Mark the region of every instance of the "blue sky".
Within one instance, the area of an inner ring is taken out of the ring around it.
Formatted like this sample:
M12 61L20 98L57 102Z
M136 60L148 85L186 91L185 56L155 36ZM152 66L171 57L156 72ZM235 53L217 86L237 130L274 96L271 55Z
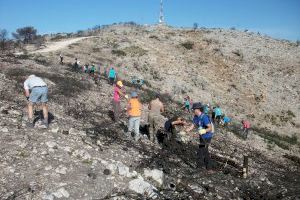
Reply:
M116 22L134 21L141 24L153 24L158 21L159 11L159 0L0 0L0 28L4 28L11 32L15 31L17 28L29 25L36 27L39 33L72 32L89 28L97 25L110 24ZM167 23L173 26L184 27L192 27L194 21L198 23L199 27L226 28L235 27L241 30L248 29L252 31L264 33L276 38L280 38L292 40L300 40L300 0L164 0L165 16Z

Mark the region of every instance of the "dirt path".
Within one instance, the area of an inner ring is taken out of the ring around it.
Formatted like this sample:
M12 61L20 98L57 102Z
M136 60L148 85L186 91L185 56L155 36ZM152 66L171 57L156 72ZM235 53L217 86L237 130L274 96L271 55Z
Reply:
M96 36L91 36L89 37L82 37L70 39L65 40L56 42L49 42L45 44L46 46L45 48L33 51L29 51L30 54L41 53L45 53L59 50L60 49L64 48L70 45L78 42L82 40L88 38L92 38ZM20 52L19 52L15 54L18 55L24 54Z

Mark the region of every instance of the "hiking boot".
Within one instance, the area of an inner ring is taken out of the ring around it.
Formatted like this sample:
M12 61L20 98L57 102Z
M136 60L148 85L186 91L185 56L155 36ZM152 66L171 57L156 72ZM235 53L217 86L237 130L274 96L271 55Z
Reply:
M30 128L34 128L34 123L32 122L26 122L26 127Z
M28 119L28 121L26 123L26 127L30 128L34 128L34 120L32 119Z
M125 139L130 140L131 140L132 136L131 138L131 134L132 133L128 132L126 133L125 134Z
M136 136L134 139L136 140L134 141L138 141L142 138L140 136Z
M49 125L48 120L43 120L42 125L43 126L47 129L49 128Z

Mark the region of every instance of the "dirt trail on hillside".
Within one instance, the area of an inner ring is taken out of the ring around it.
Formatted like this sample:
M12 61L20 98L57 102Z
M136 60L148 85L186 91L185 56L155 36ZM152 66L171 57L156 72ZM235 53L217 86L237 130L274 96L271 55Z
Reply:
M31 54L42 53L46 53L59 50L60 49L64 48L70 45L78 42L84 39L95 37L96 36L91 36L89 37L82 37L69 39L61 41L55 42L47 42L45 48L28 52ZM20 55L24 53L16 53L16 55Z

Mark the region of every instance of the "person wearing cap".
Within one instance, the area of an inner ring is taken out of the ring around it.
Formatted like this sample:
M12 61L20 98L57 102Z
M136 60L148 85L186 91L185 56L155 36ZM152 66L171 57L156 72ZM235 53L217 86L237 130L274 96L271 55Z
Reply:
M158 143L157 138L157 133L158 131L163 125L160 124L161 120L164 117L160 114L163 112L164 112L164 106L162 102L160 100L160 95L158 94L156 94L156 98L149 103L149 113L148 117L149 125L150 125L149 130L150 140L154 143Z
M127 94L126 96L122 91L123 85L122 81L118 81L116 85L114 86L113 99L113 105L114 119L116 122L120 120L119 119L121 111L120 99L121 97L122 96L126 98L127 98Z
M31 75L25 80L24 85L25 95L28 101L28 119L27 126L31 128L35 127L34 126L33 111L33 105L38 103L42 103L43 116L44 120L43 121L43 125L45 125L47 129L49 125L48 122L48 104L47 106L48 98L48 89L47 85L41 78L34 75Z
M204 108L201 103L195 103L192 108L194 112L193 124L185 131L189 132L193 130L195 128L197 128L197 135L199 135L200 142L199 147L199 153L198 151L199 160L198 164L201 166L204 166L207 170L211 171L212 165L210 156L208 148L212 138L213 134L213 126L211 121L208 115L204 113Z
M135 135L135 139L137 142L140 138L140 135L139 130L140 126L141 114L142 106L138 98L138 94L135 91L131 93L131 98L128 103L127 109L128 117L129 115L128 131L127 136L130 137L131 135L132 130L134 129Z

